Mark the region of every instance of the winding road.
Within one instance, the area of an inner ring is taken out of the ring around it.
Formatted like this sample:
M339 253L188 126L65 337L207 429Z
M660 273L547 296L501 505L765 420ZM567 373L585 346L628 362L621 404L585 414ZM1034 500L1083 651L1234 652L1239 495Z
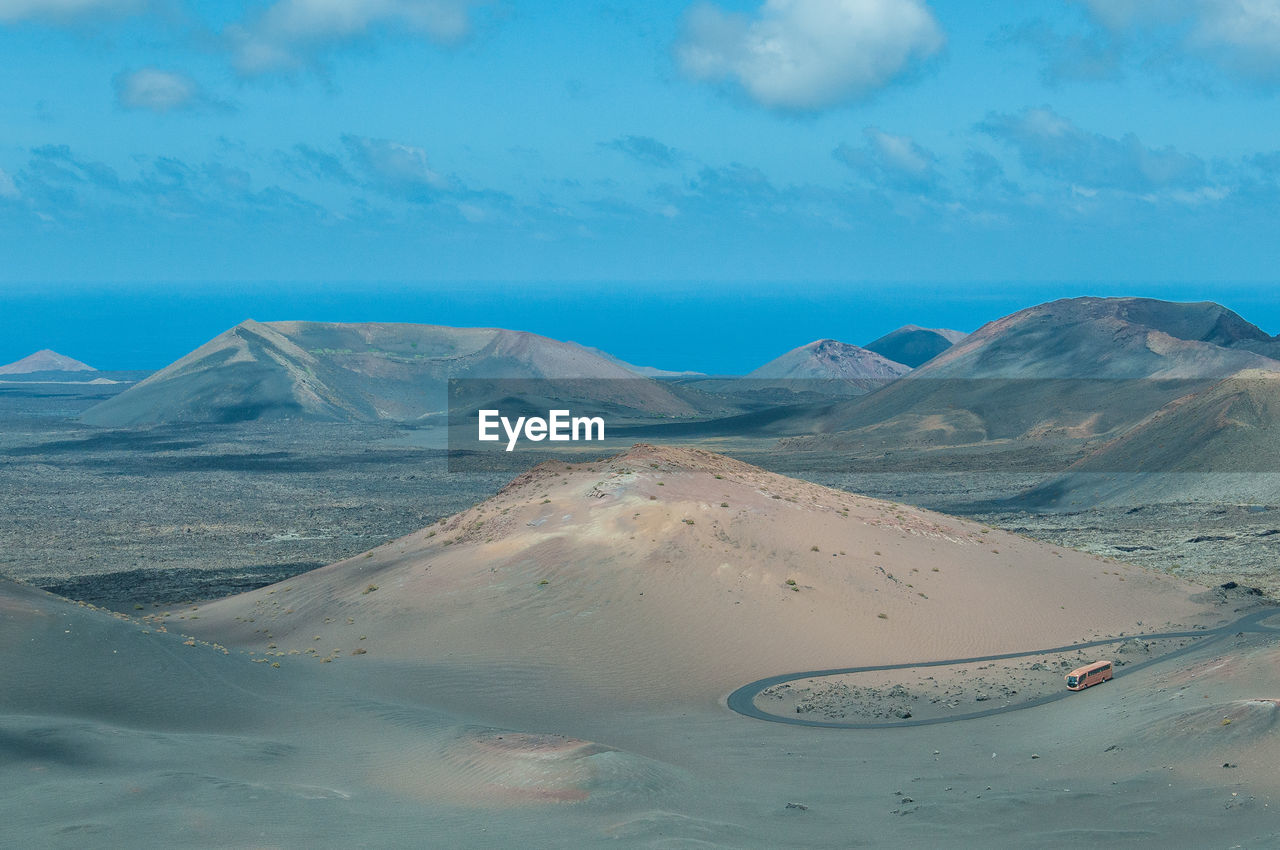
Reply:
M857 673L944 666L1003 660L1078 650L1135 640L1194 638L1193 643L1154 658L1114 671L1116 679L1155 664L1165 662L1206 646L1221 638L1240 633L1280 634L1280 625L1266 625L1263 621L1280 614L1280 608L1266 607L1217 628L1129 635L1049 648L963 658L818 670L777 675L746 684L732 692L727 699L728 708L744 716L765 721L808 727L849 729L883 729L932 725L986 717L1047 704L1075 694L1065 689L1014 705L1005 705L958 715L876 722L821 720L766 712L755 706L755 699L764 689L797 680Z

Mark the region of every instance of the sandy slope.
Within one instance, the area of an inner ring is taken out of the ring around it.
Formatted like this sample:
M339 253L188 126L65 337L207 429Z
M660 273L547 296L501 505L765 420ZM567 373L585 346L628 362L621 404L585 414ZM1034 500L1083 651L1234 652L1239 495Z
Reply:
M483 504L376 550L274 586L204 606L183 628L253 649L303 653L352 665L367 659L443 660L460 663L550 666L593 690L648 700L707 701L759 676L798 669L953 657L1040 647L1201 619L1205 611L1188 599L1194 588L1176 579L1036 542L957 519L799 482L704 451L639 446L620 457L576 468L551 463L530 471Z

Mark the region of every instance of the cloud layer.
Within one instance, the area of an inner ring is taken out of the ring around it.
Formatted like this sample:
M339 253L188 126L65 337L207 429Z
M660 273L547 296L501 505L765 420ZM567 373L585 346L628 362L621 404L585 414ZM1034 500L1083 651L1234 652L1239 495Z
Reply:
M913 70L942 50L946 39L928 7L919 0L767 0L753 17L730 13L708 3L693 7L687 15L684 34L675 51L680 64L688 75L701 81L731 81L758 104L779 110L812 111L865 98Z

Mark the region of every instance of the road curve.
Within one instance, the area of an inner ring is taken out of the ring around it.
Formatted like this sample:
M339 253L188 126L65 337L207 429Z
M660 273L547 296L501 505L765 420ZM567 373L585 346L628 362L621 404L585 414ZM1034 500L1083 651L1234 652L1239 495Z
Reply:
M1217 628L1128 635L1048 648L964 658L828 669L782 674L754 681L735 690L727 698L727 707L736 713L755 719L804 727L851 729L884 729L933 725L980 718L1034 707L1062 699L1074 693L1065 689L1015 705L999 706L975 712L939 717L876 722L828 721L764 712L755 705L755 697L764 689L795 680L856 673L952 665L1003 660L1084 649L1129 641L1186 638L1197 639L1186 646L1160 656L1115 671L1114 677L1118 678L1204 647L1223 637L1244 632L1280 635L1280 626L1266 626L1261 622L1280 613L1280 607L1266 607Z

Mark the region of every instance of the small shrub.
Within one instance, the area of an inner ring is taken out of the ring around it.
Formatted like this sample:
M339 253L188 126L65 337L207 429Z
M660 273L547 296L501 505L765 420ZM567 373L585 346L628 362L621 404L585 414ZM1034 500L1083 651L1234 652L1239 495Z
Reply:
M371 584L362 592L362 595L366 595L370 593L374 592L378 590L378 586Z
M888 619L888 615L886 613L882 612L877 615L878 619L883 619L887 620Z
M809 551L815 552L819 552L820 550L818 546L814 545L815 546L811 546L811 550Z
M785 583L789 586L796 586L797 582L793 579L787 579Z
M550 584L549 580L543 579L538 582L539 586L545 586Z

